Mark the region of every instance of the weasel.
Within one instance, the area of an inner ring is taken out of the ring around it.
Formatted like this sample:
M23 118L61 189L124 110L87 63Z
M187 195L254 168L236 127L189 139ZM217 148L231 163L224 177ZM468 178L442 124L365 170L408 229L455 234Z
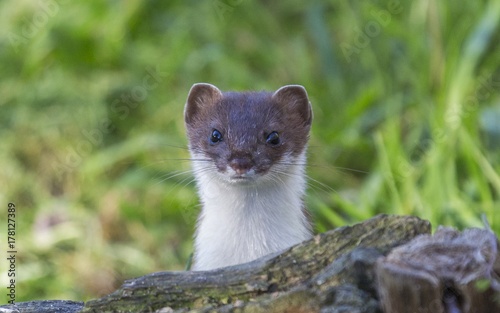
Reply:
M193 270L207 270L251 261L267 254L280 251L312 237L311 227L303 201L306 184L305 173L306 151L313 114L306 90L300 85L290 85L279 88L276 92L222 92L211 84L200 83L192 85L184 110L184 116L193 170L202 207L197 223Z

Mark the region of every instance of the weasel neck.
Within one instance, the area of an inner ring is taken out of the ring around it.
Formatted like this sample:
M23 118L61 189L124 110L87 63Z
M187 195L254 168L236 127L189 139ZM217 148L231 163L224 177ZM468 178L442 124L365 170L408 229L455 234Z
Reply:
M202 206L195 238L195 261L192 270L205 270L247 262L273 252L280 251L312 237L311 228L304 209L303 200L306 183L304 176L304 166L298 165L289 167L286 173L278 174L277 179L270 180L263 182L254 182L246 184L233 184L221 181L217 174L204 171L196 171L197 184Z

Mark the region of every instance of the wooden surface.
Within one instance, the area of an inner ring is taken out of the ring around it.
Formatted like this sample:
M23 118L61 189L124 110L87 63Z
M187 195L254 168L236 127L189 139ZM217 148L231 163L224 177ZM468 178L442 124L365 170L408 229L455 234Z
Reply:
M497 239L491 232L474 229L466 230L463 235L452 229L440 228L434 236L429 236L431 228L429 222L410 216L394 216L380 215L356 225L335 229L281 252L248 263L211 271L199 272L159 272L126 281L121 288L108 296L85 303L82 312L280 312L337 312L362 313L395 312L446 313L471 312L497 312L496 302L500 262ZM36 301L17 304L10 308L22 312L76 312L83 308L83 302L59 301Z
M466 229L463 233L451 228L439 227L434 235L421 236L406 245L396 248L386 257L379 260L377 264L377 272L382 305L386 313L405 313L422 312L445 313L500 313L500 270L498 266L500 258L498 240L491 231L479 229Z
M392 216L380 215L362 223L349 227L342 227L317 236L282 253L266 257L250 263L206 272L166 272L156 273L128 281L116 292L103 298L86 303L85 312L129 311L140 312L148 312L162 309L174 312L205 312L215 308L222 312L318 312L326 307L335 306L351 307L352 312L378 312L374 280L374 265L378 257L395 247L411 240L417 235L431 232L429 222L408 216Z

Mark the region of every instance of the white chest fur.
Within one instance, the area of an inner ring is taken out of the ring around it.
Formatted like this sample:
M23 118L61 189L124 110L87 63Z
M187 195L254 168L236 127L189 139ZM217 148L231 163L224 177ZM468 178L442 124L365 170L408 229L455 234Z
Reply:
M197 169L196 161L194 167L202 208L199 218L195 238L195 254L193 270L207 270L247 262L273 252L276 252L308 239L312 236L307 218L304 213L302 200L305 190L304 170L303 165L288 166L284 173L275 175L275 179L267 180L258 183L240 184L232 184L221 180L216 172ZM303 164L304 156L298 163Z

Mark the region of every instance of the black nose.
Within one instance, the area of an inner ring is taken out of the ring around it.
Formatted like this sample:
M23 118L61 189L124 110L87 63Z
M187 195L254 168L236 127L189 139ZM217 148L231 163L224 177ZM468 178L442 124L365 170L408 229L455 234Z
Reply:
M252 167L252 162L250 159L246 158L236 158L231 160L229 164L238 175L242 175L248 172Z

